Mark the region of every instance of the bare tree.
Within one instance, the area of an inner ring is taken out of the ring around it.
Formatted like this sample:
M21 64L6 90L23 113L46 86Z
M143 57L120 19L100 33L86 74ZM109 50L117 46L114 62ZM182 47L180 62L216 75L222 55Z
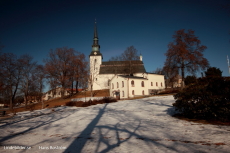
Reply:
M174 41L169 43L168 46L168 50L166 54L165 54L167 58L165 63L165 67L166 67L172 71L176 71L180 70L181 71L182 81L182 87L183 85L185 74L185 72L191 73L193 74L201 69L201 70L205 70L209 65L209 63L207 59L203 57L203 53L204 51L207 47L203 45L201 45L201 41L194 35L194 31L189 29L186 33L184 29L179 30L174 33L173 37Z
M116 74L123 74L132 75L138 70L138 66L142 63L141 62L139 58L137 49L133 46L129 46L131 47L127 47L127 48L121 55L114 57L110 58L108 65L111 65L107 67L109 68L107 69L112 69L115 75Z
M175 83L176 81L177 83L179 78L178 77L179 74L178 69L172 69L169 67L166 66L162 68L164 69L162 70L165 77L165 82L166 88L169 87L173 88Z
M35 87L36 89L34 82L34 76L33 74L36 67L36 62L33 61L33 57L29 55L25 54L27 55L23 55L20 60L23 65L22 75L21 90L24 94L25 106L27 107L29 93L30 93L32 89L33 91Z
M3 53L0 57L0 70L1 90L2 88L1 92L4 96L7 101L10 105L10 109L12 110L13 109L13 105L16 95L18 92L18 91L22 77L23 65L22 60L17 58L17 56L11 53Z
M78 80L81 75L82 75L80 70L85 68L84 67L84 63L83 65L85 59L84 54L77 52L72 48L62 47L64 48L58 48L53 51L53 50L50 51L48 59L45 59L45 69L47 76L47 77L52 88L56 88L57 86L61 86L61 95L63 98L64 94L64 90L67 88L71 87L72 91L72 95L73 93L73 85L75 81L76 83L76 90L78 86Z
M163 74L164 73L162 68L155 68L157 69L153 71L153 73L158 74Z
M136 48L133 46L129 46L131 47L127 47L127 48L121 55L121 59L124 61L132 61L139 60L138 52Z
M37 90L36 90L37 92L35 93L39 94L37 96L39 97L39 101L42 102L43 102L42 96L43 96L44 81L46 76L45 77L44 66L42 65L37 65L35 69L35 73L34 74L36 78L34 79L37 81L35 81L37 85Z
M57 86L61 86L62 88L61 95L63 98L64 94L64 90L68 85L70 76L70 72L71 68L70 62L72 58L73 55L74 57L74 49L70 48L69 50L67 47L62 47L64 48L58 48L53 51L52 49L49 54L49 58L45 60L45 68L47 75L48 78L52 78L49 80L52 80L52 87L54 82L55 84L55 89Z
M78 53L73 60L74 67L73 68L73 75L72 90L73 92L73 84L75 81L75 87L76 93L78 92L78 88L81 83L82 83L83 79L80 78L86 78L88 76L87 71L87 66L88 64L85 58L85 55L81 53Z

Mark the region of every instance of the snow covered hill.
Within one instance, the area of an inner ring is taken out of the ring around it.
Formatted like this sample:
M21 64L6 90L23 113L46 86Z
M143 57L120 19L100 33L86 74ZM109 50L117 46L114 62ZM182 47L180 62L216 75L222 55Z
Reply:
M117 152L121 153L132 152L142 153L189 152L212 152L217 153L230 151L230 126L209 125L184 121L171 117L174 112L172 105L174 101L173 96L160 96L134 100L126 100L113 103L96 105L84 108L76 107L60 107L53 109L38 110L33 112L22 112L13 118L0 121L0 153L28 152L39 153L49 152L53 153L62 152L70 153L83 152L91 153L98 152Z

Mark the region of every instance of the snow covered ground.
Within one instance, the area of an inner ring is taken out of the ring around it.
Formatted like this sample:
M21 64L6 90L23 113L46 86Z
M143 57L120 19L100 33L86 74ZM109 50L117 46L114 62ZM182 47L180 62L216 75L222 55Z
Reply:
M105 98L103 97L85 97L81 98L75 98L70 100L73 101L80 101L85 102L86 100L86 102L90 100L99 100Z
M103 152L132 153L130 152L141 153L150 153L154 152L158 153L173 152L212 152L216 153L225 152L230 152L230 127L226 126L210 125L184 121L171 117L174 112L172 105L174 101L172 96L163 96L159 97L153 97L135 100L126 100L113 103L96 105L84 108L76 107L60 107L53 109L47 109L30 112L25 112L19 113L14 118L0 121L0 153L29 152L37 153L52 152L58 152L73 153L82 152L86 153Z

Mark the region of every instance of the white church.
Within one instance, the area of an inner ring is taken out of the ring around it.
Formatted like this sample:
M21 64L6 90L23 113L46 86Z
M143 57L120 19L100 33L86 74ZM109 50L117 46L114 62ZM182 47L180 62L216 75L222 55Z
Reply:
M143 61L142 62L142 57L140 54L140 60L134 61L103 61L103 56L100 50L100 46L98 42L98 35L97 31L96 22L95 23L92 50L89 56L90 68L90 73L89 90L95 90L110 89L110 96L111 96L123 99L138 96L143 96L153 94L158 91L165 89L164 75L155 74L146 72Z

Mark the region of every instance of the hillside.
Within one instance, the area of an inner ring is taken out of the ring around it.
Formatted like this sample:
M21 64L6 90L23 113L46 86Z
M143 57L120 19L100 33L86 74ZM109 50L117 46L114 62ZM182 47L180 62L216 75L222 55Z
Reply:
M67 152L71 153L78 152L117 152L121 153L126 152L163 153L168 152L172 153L185 152L198 152L227 153L230 149L230 126L204 124L185 121L172 117L175 111L172 105L175 101L173 96L156 96L133 100L123 100L118 102L106 104L100 104L87 107L68 107L64 106L51 109L47 109L32 111L20 112L12 118L4 120L0 120L0 147L1 153L19 153L23 152L32 153L58 153ZM11 146L28 147L27 150L23 149L15 149L5 148Z
M80 92L75 95L71 96L72 97L62 98L57 98L50 100L44 102L43 107L44 108L52 108L57 106L66 105L64 104L74 98L81 98L87 96L85 97L89 97L91 96L91 92L89 91L85 91L87 92ZM16 108L15 107L14 112L18 112L30 110L35 110L42 109L42 103L37 103L35 104L29 105L27 109L23 108L25 107ZM105 97L109 96L109 90L107 89L105 90L97 90L93 91L93 96L96 97ZM8 114L12 112L9 110L6 111L7 115Z

